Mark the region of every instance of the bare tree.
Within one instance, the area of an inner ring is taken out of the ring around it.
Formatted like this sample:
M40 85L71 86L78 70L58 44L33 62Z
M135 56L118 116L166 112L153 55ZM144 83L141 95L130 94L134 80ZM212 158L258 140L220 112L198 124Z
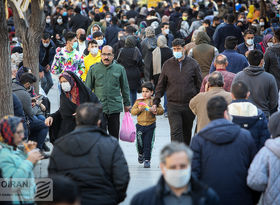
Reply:
M10 48L8 34L8 29L6 19L5 2L6 1L2 0L0 2L0 54L0 118L1 118L6 115L12 115L13 113L13 109L12 90L11 72L10 53Z
M261 17L266 17L266 2L263 0L261 0L260 3L260 9L261 15L260 13Z
M45 24L44 5L44 0L31 0L33 1L25 0L7 0L12 9L13 13L15 28L17 35L19 35L23 45L23 66L31 68L32 72L37 78L38 80L35 86L35 89L38 93L39 87L39 58L40 42L42 33L44 29Z

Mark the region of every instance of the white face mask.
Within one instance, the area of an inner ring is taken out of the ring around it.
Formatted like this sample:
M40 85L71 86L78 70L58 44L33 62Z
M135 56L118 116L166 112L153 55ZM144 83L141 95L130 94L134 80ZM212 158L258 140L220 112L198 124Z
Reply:
M169 29L164 29L164 33L168 35L169 33Z
M264 26L266 24L264 22L260 22L260 26Z
M106 18L106 22L110 22L111 18Z
M273 46L273 42L268 42L267 45L269 47Z
M99 49L97 48L92 48L91 47L90 52L92 55L96 55L97 54Z
M104 40L97 40L97 42L98 46L102 46L104 42L102 41Z
M246 42L249 46L252 46L254 43L254 39L247 39Z
M48 43L43 43L43 46L47 48L50 44L50 42Z
M181 188L187 185L191 177L191 166L189 165L187 169L175 170L169 169L165 169L166 172L165 173L164 178L167 183L173 187L177 188Z
M251 25L257 27L259 25L257 24L253 24Z
M63 22L62 19L57 19L57 23L60 24Z
M48 23L48 25L51 21L51 19L46 19L46 23Z
M71 91L71 86L69 82L62 82L61 85L61 87L64 92L68 92Z

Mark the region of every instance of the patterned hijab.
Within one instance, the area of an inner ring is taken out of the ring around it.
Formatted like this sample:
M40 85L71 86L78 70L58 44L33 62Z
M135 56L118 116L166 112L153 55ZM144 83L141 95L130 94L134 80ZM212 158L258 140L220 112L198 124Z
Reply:
M16 131L17 127L22 121L22 119L18 117L10 116L6 116L2 118L0 122L0 142L7 144L14 147L15 150L17 146L17 145L14 144L14 134Z
M59 76L59 80L62 76L63 77L70 83L71 87L71 91L66 93L65 91L65 93L66 97L72 102L78 106L80 105L79 89L78 88L77 84L73 78L69 73L65 72L64 72ZM62 92L64 92L63 90Z

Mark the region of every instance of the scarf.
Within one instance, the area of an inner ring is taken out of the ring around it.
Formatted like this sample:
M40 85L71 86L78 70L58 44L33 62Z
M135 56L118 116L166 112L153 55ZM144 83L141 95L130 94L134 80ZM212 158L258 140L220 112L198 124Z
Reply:
M161 72L161 52L160 48L163 48L168 47L167 44L167 40L165 36L164 35L160 35L157 40L157 46L152 53L153 55L153 75L160 74Z
M265 49L265 51L268 46L267 44L272 37L273 39L273 35L272 34L269 34L265 35L262 42L263 42L263 45Z
M80 105L79 89L78 88L77 84L70 74L66 71L67 72L64 72L59 76L59 80L62 76L63 77L70 83L71 87L71 91L69 92L65 92L66 97L72 102L78 106ZM62 92L64 92L63 90Z
M189 25L187 21L182 21L181 25L180 32L183 38L187 38L189 35Z
M16 131L17 126L22 122L22 119L18 117L10 116L6 116L2 118L0 122L0 142L7 144L13 147L14 149L14 151L17 147L18 146L14 144L14 134Z

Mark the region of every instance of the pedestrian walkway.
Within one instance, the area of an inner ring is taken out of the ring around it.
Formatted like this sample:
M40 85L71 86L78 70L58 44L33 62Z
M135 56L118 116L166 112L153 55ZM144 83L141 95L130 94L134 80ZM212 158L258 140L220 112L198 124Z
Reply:
M129 166L130 178L129 186L128 187L126 200L120 205L128 205L133 196L140 191L149 187L157 183L160 175L159 161L159 157L160 151L163 147L165 145L170 142L170 133L168 119L160 115L157 120L157 124L155 141L152 155L151 164L151 168L147 169L143 168L143 164L139 164L137 159L138 157L135 143L131 143L120 141L120 143ZM59 106L59 95L57 87L58 81L57 77L53 76L54 82L54 86L49 92L48 97L51 102L51 113L55 112ZM47 177L48 160L42 160L35 168L35 177ZM121 113L121 120L122 122L123 113ZM137 122L135 117L133 117L135 123ZM48 143L48 146L52 147L50 143Z

